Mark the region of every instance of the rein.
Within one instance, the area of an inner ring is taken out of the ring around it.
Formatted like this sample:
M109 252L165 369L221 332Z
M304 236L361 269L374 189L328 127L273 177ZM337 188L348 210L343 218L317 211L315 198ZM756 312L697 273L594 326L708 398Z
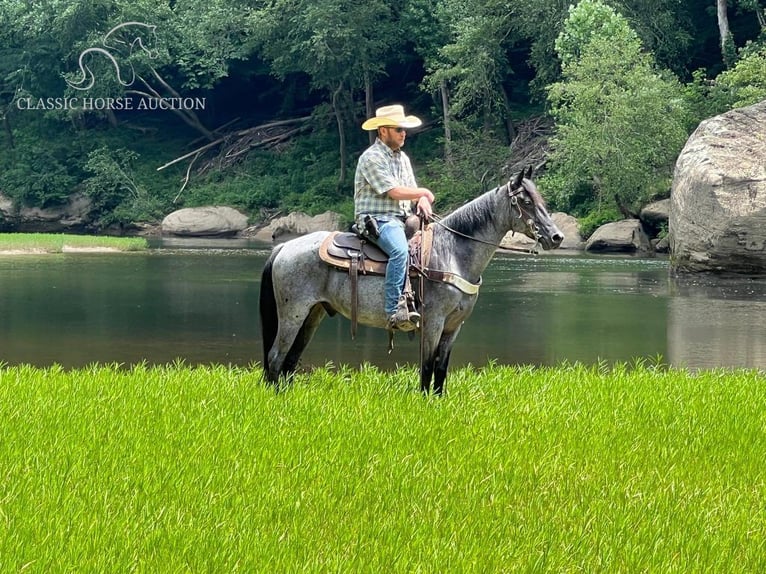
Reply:
M443 223L443 217L433 214L431 217L435 224L456 235L473 241L508 251L518 252L530 255L538 254L537 248L539 245L539 235L536 226L528 224L532 219L530 217L527 223L528 227L533 230L535 237L535 244L529 249L509 247L505 247L499 244L487 241L480 238L469 235L456 230ZM514 192L510 192L510 182L508 185L508 197L514 199L522 192L523 186ZM514 202L519 211L519 219L523 218L524 214L522 209L517 202Z

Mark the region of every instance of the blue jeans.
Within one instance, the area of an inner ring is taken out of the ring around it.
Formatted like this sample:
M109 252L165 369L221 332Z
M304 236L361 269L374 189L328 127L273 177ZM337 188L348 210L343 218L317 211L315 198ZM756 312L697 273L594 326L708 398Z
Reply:
M396 311L398 301L403 289L407 270L408 254L408 242L405 236L404 223L398 219L385 220L381 218L379 222L379 236L376 242L381 249L388 254L389 258L386 268L385 281L385 310L387 318Z

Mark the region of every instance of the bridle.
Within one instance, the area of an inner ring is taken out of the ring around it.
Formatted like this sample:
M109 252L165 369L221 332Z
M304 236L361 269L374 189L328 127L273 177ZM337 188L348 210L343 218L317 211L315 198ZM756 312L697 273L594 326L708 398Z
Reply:
M530 249L507 247L472 236L465 234L450 227L443 223L443 218L436 214L432 214L431 218L435 224L454 234L467 239L508 251L513 251L528 254L538 254L537 248L540 244L539 228L535 223L533 218L529 212L521 206L518 195L527 190L522 182L516 190L512 190L512 185L510 180L505 186L507 189L507 194L512 206L518 210L518 218L523 219L526 226L526 230L531 232L534 235L535 243ZM511 230L513 234L516 231Z

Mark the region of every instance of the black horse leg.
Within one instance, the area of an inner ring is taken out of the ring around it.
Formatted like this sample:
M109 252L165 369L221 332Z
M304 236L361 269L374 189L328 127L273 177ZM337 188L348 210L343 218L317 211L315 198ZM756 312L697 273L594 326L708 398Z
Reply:
M302 325L293 343L284 360L280 374L288 376L292 374L296 369L301 356L306 347L313 337L319 325L326 315L324 307L320 304L316 304L311 310Z
M450 333L443 333L437 349L434 367L434 394L441 396L444 392L444 388L452 347L460 329Z
M445 354L439 356L434 371L434 393L439 396L443 395L448 365L451 353L451 349L450 349L443 353Z
M434 365L435 361L433 356L429 357L425 357L424 362L421 366L421 392L425 394L430 394L431 382L434 371Z

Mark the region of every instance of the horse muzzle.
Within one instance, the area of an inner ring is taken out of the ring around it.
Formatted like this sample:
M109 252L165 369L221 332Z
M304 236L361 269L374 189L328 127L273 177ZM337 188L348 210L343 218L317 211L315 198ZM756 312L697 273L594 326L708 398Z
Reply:
M539 235L538 241L546 251L558 248L562 243L565 237L563 233L558 228L554 226L550 233L543 233Z

